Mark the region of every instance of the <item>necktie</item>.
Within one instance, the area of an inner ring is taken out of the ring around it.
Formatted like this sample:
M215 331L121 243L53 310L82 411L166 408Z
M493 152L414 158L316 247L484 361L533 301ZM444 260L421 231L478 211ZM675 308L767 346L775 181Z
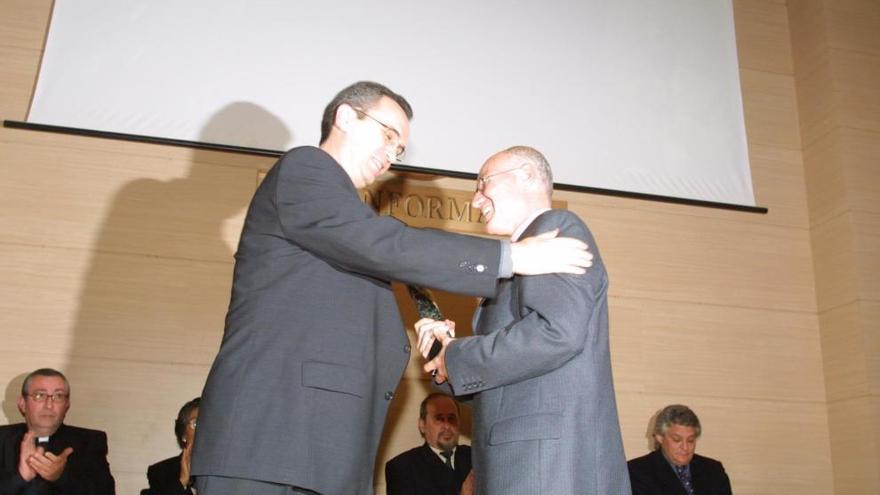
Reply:
M691 481L691 477L690 472L687 466L682 466L674 465L675 471L679 479L688 495L694 495L694 490Z
M453 469L452 458L453 453L451 452L441 451L441 455L445 460L445 465L451 469Z

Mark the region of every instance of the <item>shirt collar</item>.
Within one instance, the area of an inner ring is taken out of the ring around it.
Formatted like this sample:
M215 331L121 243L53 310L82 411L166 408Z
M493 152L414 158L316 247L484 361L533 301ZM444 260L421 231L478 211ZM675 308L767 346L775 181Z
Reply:
M524 221L518 226L511 236L511 241L516 242L529 225L539 216L545 212L550 211L550 207L536 210Z
M446 458L442 454L443 451L430 445L427 446L439 457L441 461L445 464ZM457 446L453 448L452 453L451 462L454 469L455 463L455 453Z

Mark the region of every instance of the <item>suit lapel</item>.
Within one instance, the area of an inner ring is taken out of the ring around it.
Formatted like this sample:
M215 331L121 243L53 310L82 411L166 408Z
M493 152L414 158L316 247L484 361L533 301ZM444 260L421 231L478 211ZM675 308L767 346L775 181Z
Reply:
M654 460L654 468L657 475L656 479L660 480L662 485L662 489L661 493L673 495L688 495L681 482L665 458L660 450L656 450L653 454Z

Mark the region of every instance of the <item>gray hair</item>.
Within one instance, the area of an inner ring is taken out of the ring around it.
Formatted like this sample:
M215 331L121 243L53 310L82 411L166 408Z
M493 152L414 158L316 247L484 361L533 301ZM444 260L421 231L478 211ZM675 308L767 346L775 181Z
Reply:
M68 381L64 374L54 369L48 368L41 368L29 373L22 383L21 393L22 397L26 397L29 393L29 388L32 380L35 376L50 377L59 377L64 381L67 394L70 394L70 386Z
M701 427L700 422L697 416L691 409L684 405L676 404L669 405L662 409L657 415L655 422L653 431L654 435L664 435L671 425L677 425L691 427L695 428L696 436L699 437L701 433Z
M533 167L544 184L548 197L552 196L553 182L553 177L551 168L549 162L543 154L534 148L527 146L518 145L520 146L513 146L502 151L503 154L512 156L524 161L527 164Z

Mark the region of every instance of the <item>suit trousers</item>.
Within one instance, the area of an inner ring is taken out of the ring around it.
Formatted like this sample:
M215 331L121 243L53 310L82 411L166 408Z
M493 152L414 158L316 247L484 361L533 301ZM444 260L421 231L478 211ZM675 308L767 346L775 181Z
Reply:
M292 486L247 479L216 476L200 476L195 479L196 490L199 495L321 495L317 492L303 489Z

